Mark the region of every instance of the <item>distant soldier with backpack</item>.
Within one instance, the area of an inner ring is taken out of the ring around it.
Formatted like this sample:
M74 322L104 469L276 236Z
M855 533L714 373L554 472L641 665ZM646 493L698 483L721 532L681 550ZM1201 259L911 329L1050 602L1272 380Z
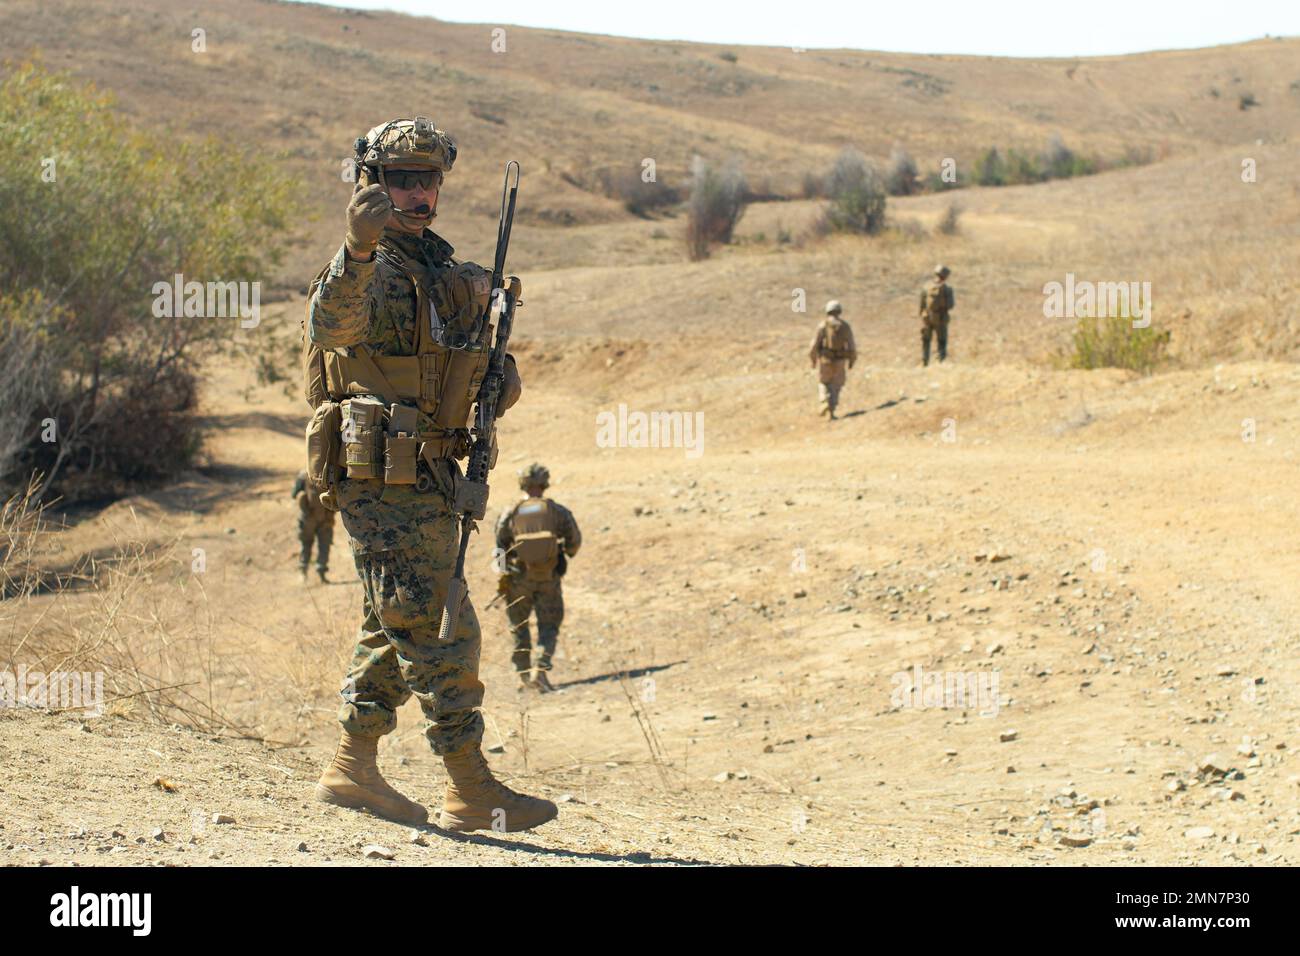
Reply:
M930 355L932 335L937 337L938 359L941 363L946 359L948 327L950 312L954 307L955 300L953 290L945 281L951 271L943 264L935 267L933 280L922 290L920 300L921 333L923 349L923 366L928 366Z
M810 360L814 369L818 371L820 408L819 415L827 415L830 420L834 420L840 392L846 381L846 370L852 367L856 360L856 350L851 327L841 318L842 306L837 300L831 300L825 307L826 317L819 325L810 347Z
M318 578L323 585L329 583L327 577L330 550L336 514L321 503L319 492L308 483L306 471L299 471L291 492L298 506L298 529L300 546L299 559L299 573L304 584L307 580L307 572L314 544L316 549L316 567Z
M553 690L548 678L564 613L561 579L567 570L567 560L576 554L581 544L581 536L574 516L568 509L543 496L549 482L549 471L538 463L519 471L520 486L527 496L502 513L495 528L501 574L498 591L507 601L506 610L514 643L512 660L522 685L546 692ZM538 655L533 662L529 618L535 610L538 629Z

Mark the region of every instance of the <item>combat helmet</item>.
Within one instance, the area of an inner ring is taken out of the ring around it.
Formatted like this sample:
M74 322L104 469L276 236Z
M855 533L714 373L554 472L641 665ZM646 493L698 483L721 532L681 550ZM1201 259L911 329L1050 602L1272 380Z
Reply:
M354 166L359 185L361 166L371 170L373 180L388 188L384 168L395 165L425 167L438 171L438 180L453 167L457 154L457 146L446 132L436 128L428 117L418 116L411 119L396 119L372 128L364 137L359 137L354 143ZM419 216L395 207L395 213L413 223L422 221L426 225L436 217L436 200L428 216Z
M947 278L950 274L950 270L945 264L938 264L934 270L934 275L938 276L941 280Z
M548 469L539 463L533 463L519 470L518 474L520 488L525 489L534 486L545 488L549 485L550 474Z
M841 303L837 300L831 300L826 303L825 309L825 313L829 315L833 314L838 316L842 311Z

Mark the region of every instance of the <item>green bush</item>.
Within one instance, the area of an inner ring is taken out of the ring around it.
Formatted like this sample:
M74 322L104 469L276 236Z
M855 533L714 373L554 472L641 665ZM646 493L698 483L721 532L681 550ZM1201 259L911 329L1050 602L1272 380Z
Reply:
M221 141L189 142L163 129L137 130L115 112L110 96L31 62L11 67L0 88L0 342L42 342L43 388L33 405L24 409L8 459L0 459L0 482L13 489L35 471L44 475L43 494L53 489L69 500L104 497L168 477L190 464L199 445L196 374L203 357L234 349L239 336L260 334L240 327L240 318L156 317L154 286L181 274L187 282L265 282L276 262L291 203L290 182L263 158L249 156ZM4 366L6 395L32 388L32 372ZM51 419L57 439L49 441Z
M1005 161L996 147L988 147L977 159L974 167L973 178L975 183L982 186L1003 186L1007 182Z
M1170 337L1169 330L1158 330L1152 325L1142 328L1134 328L1126 307L1123 314L1111 317L1080 317L1073 335L1071 351L1063 357L1065 366L1078 369L1121 368L1148 374L1164 360Z
M859 152L846 148L840 155L826 180L826 193L830 203L825 212L826 225L833 231L845 231L866 234L876 234L883 229L886 218L887 191L882 176Z
M1008 150L1003 169L1004 185L1020 185L1040 182L1048 178L1040 164L1039 158L1014 148Z

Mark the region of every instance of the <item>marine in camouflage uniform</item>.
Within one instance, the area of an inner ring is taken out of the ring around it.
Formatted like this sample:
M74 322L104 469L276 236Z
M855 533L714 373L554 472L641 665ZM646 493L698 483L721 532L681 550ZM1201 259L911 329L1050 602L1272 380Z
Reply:
M928 366L930 358L932 336L937 338L938 361L942 362L946 359L948 335L949 314L955 304L953 289L944 282L951 271L944 265L937 265L934 271L932 281L922 291L920 297L920 315L922 323L921 333L923 350L923 366Z
M522 684L544 692L554 690L548 678L564 614L562 579L567 569L567 560L575 556L581 545L581 534L571 510L543 496L549 484L549 470L535 463L520 471L520 487L527 493L523 499L501 513L496 526L496 543L503 573L499 582L499 591L506 600L506 611L514 644L512 662ZM530 573L520 558L516 538L518 528L517 515L522 505L545 501L551 531L558 540L553 568L548 566ZM532 660L532 645L528 618L536 613L538 636L536 662Z
M307 476L304 470L298 474L291 493L298 505L298 529L300 545L299 564L300 575L305 583L314 545L316 553L316 568L320 583L327 583L329 556L336 514L321 503L319 493L307 483Z
M856 349L851 328L841 317L842 309L840 302L831 299L825 307L826 317L819 325L811 343L809 355L813 367L818 372L820 415L827 415L829 420L834 420L840 394L847 377L847 371L856 362Z
M378 773L375 758L378 738L395 729L397 709L414 694L428 722L425 737L447 767L448 783L440 824L447 830L525 830L555 817L555 804L513 792L495 780L480 749L484 687L478 676L481 636L472 601L464 599L450 639L438 641L439 625L458 546L458 522L452 510L455 483L463 477L455 460L468 452L467 414L454 429L434 424L447 399L449 374L427 376L422 362L408 387L418 391L418 483L390 483L380 464L380 477L352 477L339 478L333 490L364 590L363 621L344 687L339 717L344 732L337 753L317 786L316 799L345 806L363 807L402 823L422 823L428 816L424 808L391 788ZM377 383L397 388L381 369L413 366L387 357L419 355L430 342L449 343L468 328L482 340L487 304L487 274L476 265L454 261L452 245L430 230L444 173L450 170L457 150L447 135L419 117L374 127L357 145L359 179L348 209L348 238L311 288L306 325L310 343L334 354L345 382L381 368ZM507 363L502 412L519 400L520 384L512 357ZM426 403L426 388L438 388L435 406ZM420 321L423 301L428 305L427 329ZM344 388L355 397L365 386Z

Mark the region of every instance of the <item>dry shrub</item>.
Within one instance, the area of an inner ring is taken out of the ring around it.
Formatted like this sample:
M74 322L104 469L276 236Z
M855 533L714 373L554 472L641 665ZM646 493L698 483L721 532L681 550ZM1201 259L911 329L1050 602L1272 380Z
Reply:
M955 235L960 231L959 220L963 207L956 201L949 203L935 227L935 233L942 235Z
M891 196L909 196L921 191L917 165L909 153L900 145L896 144L891 151L885 175L886 189Z
M839 157L827 178L826 192L830 202L825 212L826 225L832 230L872 235L880 232L885 226L887 194L884 181L879 172L857 151L847 148Z
M642 167L631 168L623 167L598 169L593 175L597 189L605 196L620 201L626 210L634 215L645 217L656 210L678 203L681 198L680 193L666 184L658 181L646 181L643 177Z
M1164 359L1171 336L1169 330L1161 330L1152 325L1142 328L1134 328L1132 316L1124 314L1110 317L1079 317L1072 339L1072 350L1061 356L1061 365L1078 369L1119 368L1150 374Z
M729 243L748 200L748 191L745 177L733 162L719 169L698 156L692 162L692 178L686 235L689 256L694 262L706 258L712 245Z

